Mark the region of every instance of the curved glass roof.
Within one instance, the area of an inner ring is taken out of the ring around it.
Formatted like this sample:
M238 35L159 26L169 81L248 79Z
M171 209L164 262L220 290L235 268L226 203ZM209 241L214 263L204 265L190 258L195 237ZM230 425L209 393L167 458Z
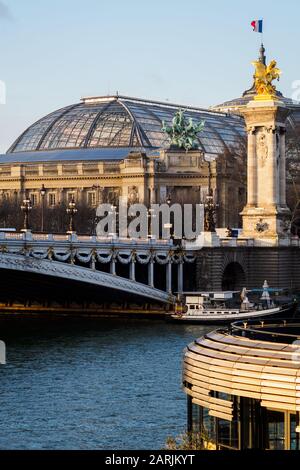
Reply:
M237 153L240 148L245 149L245 138L244 121L240 117L218 112L202 109L121 96L111 96L109 97L98 97L84 98L81 103L66 107L53 112L39 120L31 126L16 140L7 153L39 152L74 149L117 148L121 147L132 149L142 148L146 149L168 147L168 140L166 134L161 131L163 119L170 125L176 111L180 108L185 110L186 117L191 117L196 121L205 120L205 128L198 136L199 148L207 153L221 154L227 151Z

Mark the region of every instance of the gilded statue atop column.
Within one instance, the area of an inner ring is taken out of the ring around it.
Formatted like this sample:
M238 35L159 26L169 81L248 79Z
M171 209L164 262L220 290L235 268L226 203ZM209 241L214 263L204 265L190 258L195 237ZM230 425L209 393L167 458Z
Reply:
M254 73L255 86L257 94L254 99L257 100L272 100L276 99L276 88L272 82L277 79L279 81L281 70L275 66L277 65L276 60L272 60L267 66L259 60L252 62L255 67L255 75Z

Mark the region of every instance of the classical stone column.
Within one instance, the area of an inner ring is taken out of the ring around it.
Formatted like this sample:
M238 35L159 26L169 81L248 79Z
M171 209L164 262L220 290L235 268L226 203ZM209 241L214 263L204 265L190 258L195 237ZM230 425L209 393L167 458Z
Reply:
M167 293L172 293L172 262L170 259L166 265L166 289Z
M285 149L285 123L290 110L279 99L252 100L241 110L246 122L248 133L247 178L247 204L242 212L243 220L243 230L241 237L256 239L268 239L268 244L287 243L289 237L288 222L290 212L285 203L286 177L285 165L286 160Z
M96 255L93 249L93 252L91 256L90 267L91 269L95 270L96 268Z
M257 201L257 176L256 171L257 173L256 149L256 140L255 127L252 126L247 129L248 137L248 153L247 176L247 204L250 206L254 206Z
M150 204L155 204L156 202L156 192L155 187L151 186L153 187L150 187Z
M136 262L135 255L132 255L132 257L130 263L129 271L130 279L134 281L136 280L135 277L135 264Z
M154 260L152 259L151 258L148 264L148 284L150 287L154 287Z
M281 207L286 207L286 144L285 139L286 129L282 128L280 128L280 132L279 134L280 138L279 145L279 168L280 178L279 182L280 192L280 200L279 202Z
M269 179L268 184L265 180L266 187L266 196L265 201L267 205L277 206L276 205L278 202L278 187L277 183L278 179L277 162L277 157L276 140L277 130L275 126L271 126L267 129L268 133L268 140L269 138L268 147L268 156L266 159L266 166L268 173ZM267 191L267 186L269 186L269 191Z
M114 252L112 255L110 266L110 274L115 275L116 275L116 255Z
M177 266L178 268L177 274L178 280L178 286L177 291L178 289L178 295L182 295L183 291L183 260L181 257L180 260Z

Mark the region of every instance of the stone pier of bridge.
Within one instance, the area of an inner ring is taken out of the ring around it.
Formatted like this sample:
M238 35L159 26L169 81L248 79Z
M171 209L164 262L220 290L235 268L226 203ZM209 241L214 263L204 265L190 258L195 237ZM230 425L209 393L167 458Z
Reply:
M196 283L195 290L240 290L244 287L251 288L261 287L266 279L271 287L293 289L300 291L300 250L299 246L280 247L248 247L236 245L233 239L233 246L230 246L230 240L226 240L226 245L219 247L206 247L198 251L195 264L196 276Z

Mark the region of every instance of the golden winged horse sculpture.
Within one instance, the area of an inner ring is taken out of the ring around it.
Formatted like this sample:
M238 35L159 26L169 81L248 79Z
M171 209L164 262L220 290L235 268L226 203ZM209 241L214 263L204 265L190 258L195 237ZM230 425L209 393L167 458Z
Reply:
M273 99L276 98L276 87L272 83L275 79L279 80L281 72L281 70L275 66L277 65L276 60L272 60L267 66L258 60L251 63L255 66L255 75L254 73L255 86L257 94L255 98L257 100Z

